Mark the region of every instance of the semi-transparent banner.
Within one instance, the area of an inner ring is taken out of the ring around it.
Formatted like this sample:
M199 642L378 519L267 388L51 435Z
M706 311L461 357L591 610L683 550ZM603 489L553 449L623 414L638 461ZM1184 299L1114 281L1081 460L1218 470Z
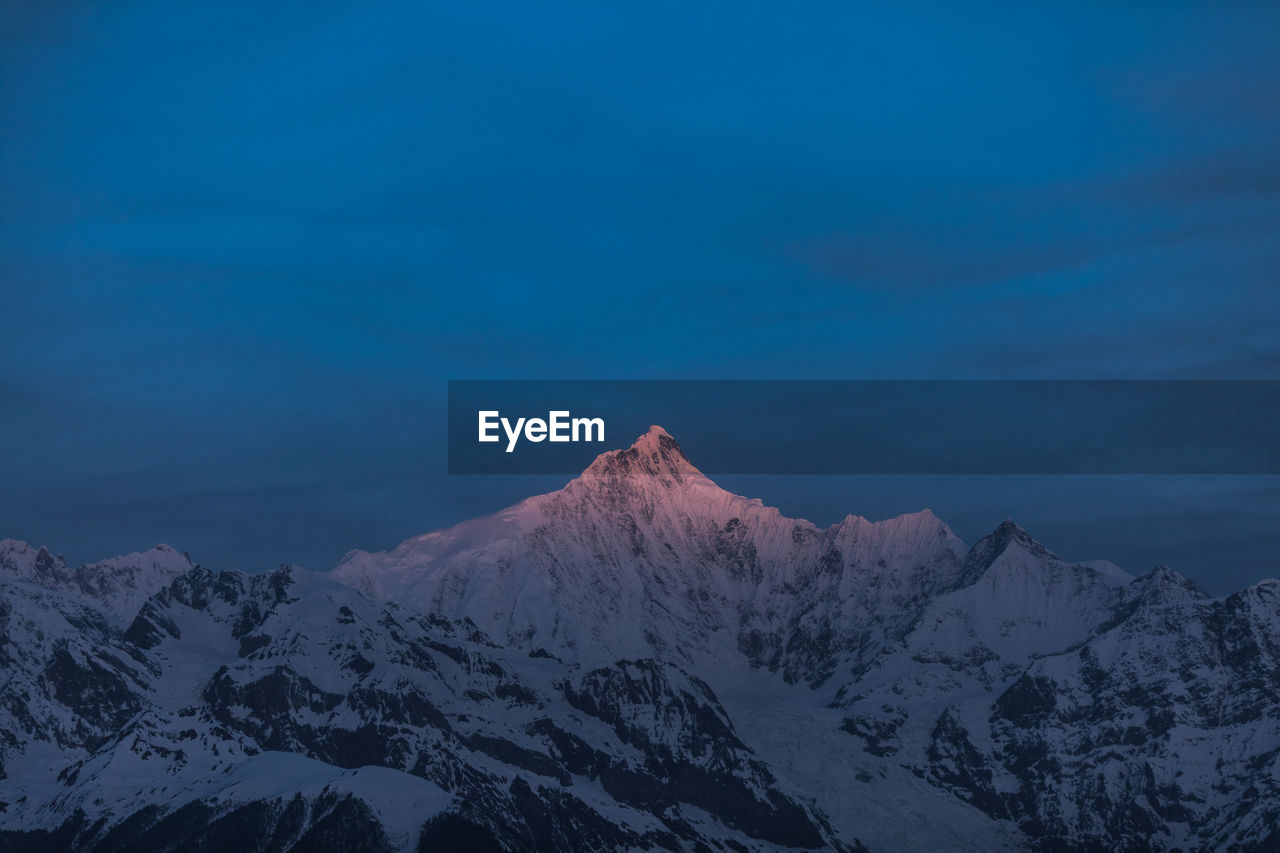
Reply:
M627 447L654 424L664 429L696 466L711 474L1280 474L1280 382L1243 380L1071 381L581 380L454 380L448 387L448 469L455 474L571 474L581 471L602 451Z

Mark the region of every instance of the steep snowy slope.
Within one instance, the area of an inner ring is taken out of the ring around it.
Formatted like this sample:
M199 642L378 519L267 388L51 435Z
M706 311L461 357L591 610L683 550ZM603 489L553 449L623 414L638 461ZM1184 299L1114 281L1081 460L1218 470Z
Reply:
M69 593L0 574L0 779L15 779L13 764L19 756L57 772L65 766L67 753L109 740L142 706L138 694L150 680L151 672L105 614L86 606Z

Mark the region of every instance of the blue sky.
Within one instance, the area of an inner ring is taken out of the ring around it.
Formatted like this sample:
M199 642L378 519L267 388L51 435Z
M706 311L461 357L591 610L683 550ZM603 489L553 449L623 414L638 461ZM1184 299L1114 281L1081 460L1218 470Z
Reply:
M378 548L559 484L546 478L448 478L443 474L444 380L462 378L1280 378L1280 154L1280 8L1269 4L807 4L223 4L201 11L169 3L15 4L0 10L0 494L0 534L46 544L78 560L169 542L213 566L332 565L348 547ZM1280 489L1273 478L733 478L725 484L825 524L851 512L876 518L929 505L970 541L1010 515L1067 557L1110 557L1138 571L1165 561L1219 592L1278 572Z

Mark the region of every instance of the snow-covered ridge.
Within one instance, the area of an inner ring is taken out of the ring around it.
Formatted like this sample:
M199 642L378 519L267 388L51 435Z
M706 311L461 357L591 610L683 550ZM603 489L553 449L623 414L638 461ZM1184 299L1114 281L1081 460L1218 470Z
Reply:
M385 553L350 552L334 571L334 577L369 594L472 620L507 643L547 649L572 660L660 654L687 662L742 654L754 665L783 671L789 679L820 680L830 677L840 657L865 666L882 647L897 640L937 594L969 584L986 571L1004 572L1008 584L1040 585L1048 576L1042 567L1067 565L1010 521L970 549L929 509L876 523L851 515L826 530L720 488L693 465L667 431L655 425L628 448L601 454L581 475L556 492L530 498L497 514L412 539ZM1078 565L1068 571L1109 587L1130 582L1131 576L1110 565L1104 569Z
M35 548L20 540L0 539L0 572L17 579L67 593L104 612L120 624L128 624L148 597L164 588L175 578L193 565L186 555L165 544L159 544L147 551L124 555L70 568L62 557L53 555L46 547Z
M1280 582L1271 580L1219 599L1164 565L1136 577L1105 561L1066 562L1009 520L969 547L929 510L877 522L852 515L825 529L721 489L693 466L670 435L655 427L630 447L602 455L566 487L485 517L411 539L388 553L351 552L332 574L286 568L256 576L193 567L169 547L70 569L49 550L0 541L0 833L4 850L83 849L108 842L149 851L227 836L248 849L328 848L565 850L1016 849L1275 850L1280 837Z

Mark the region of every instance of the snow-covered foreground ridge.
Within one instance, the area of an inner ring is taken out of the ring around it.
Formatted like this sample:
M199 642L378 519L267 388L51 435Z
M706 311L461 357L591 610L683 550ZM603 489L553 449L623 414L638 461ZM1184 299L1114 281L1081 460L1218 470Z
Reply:
M1109 564L1064 562L1009 521L969 548L928 511L876 523L852 516L825 530L719 488L688 462L674 439L655 427L628 449L604 454L564 489L379 553L351 552L331 574L286 567L260 575L208 571L167 546L74 569L46 550L0 540L0 850L642 850L1223 850L1280 850L1280 585L1271 580L1218 600L1164 566L1134 577Z

